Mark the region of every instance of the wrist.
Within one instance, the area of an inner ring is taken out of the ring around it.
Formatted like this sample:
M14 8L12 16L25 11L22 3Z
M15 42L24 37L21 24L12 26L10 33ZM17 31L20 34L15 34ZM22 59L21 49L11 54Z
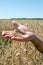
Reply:
M33 37L31 41L33 43L35 43L37 39L37 36L35 35L33 35Z

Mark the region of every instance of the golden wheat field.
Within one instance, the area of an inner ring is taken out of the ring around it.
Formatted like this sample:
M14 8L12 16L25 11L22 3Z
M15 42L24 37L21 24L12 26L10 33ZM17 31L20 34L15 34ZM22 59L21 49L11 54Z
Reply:
M11 20L2 20L4 19L0 20L0 65L43 65L43 54L38 51L33 44L33 42L32 44L29 40L29 42L25 42L13 41L9 39L5 39L1 34L2 31L5 30L13 30L14 29L11 23L13 21ZM17 21L26 26L32 31L40 38L43 40L43 20L17 20Z

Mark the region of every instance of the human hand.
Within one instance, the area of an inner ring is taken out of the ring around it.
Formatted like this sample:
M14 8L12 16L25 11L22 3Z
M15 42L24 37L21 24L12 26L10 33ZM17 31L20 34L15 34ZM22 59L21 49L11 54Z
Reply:
M16 30L13 30L9 31L11 30L7 31L3 31L2 34L4 37L10 39L20 41L31 41L34 37L33 31L32 33L26 26L22 25L19 23L15 21L12 21L12 23L14 26ZM19 35L17 35L18 33L19 31Z

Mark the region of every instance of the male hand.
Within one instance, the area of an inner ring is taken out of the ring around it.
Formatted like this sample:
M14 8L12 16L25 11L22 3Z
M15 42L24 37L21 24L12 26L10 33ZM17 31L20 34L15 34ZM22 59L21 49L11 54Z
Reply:
M15 30L11 30L10 32L10 30L6 31L3 31L2 34L4 37L10 39L20 41L29 41L33 40L34 35L33 32L30 31L26 26L22 25L19 23L15 21L12 21L12 23L15 28ZM19 31L19 35L17 35L18 33Z

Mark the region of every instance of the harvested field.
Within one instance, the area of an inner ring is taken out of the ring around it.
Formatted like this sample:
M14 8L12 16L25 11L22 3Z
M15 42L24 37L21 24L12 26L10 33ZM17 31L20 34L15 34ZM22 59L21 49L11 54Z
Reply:
M38 51L33 44L33 42L32 44L29 40L29 42L25 42L13 41L9 39L5 39L1 34L2 31L5 30L13 30L14 29L11 23L12 20L0 20L0 65L43 65L43 54ZM17 20L17 21L26 26L38 36L39 38L43 40L43 20Z

